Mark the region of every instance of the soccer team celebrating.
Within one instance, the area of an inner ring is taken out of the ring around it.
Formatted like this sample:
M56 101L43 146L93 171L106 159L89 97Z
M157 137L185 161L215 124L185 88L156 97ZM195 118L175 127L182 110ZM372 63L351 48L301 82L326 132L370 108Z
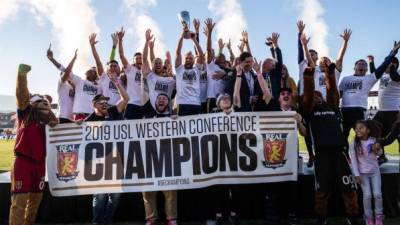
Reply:
M309 40L304 32L305 24L301 21L297 22L298 34L298 50L299 80L296 84L283 62L278 33L273 33L264 41L272 56L258 62L252 55L248 33L243 30L238 56L234 55L230 40L218 40L217 49L213 48L212 40L215 23L209 18L204 21L205 49L200 44L200 20L194 19L194 33L185 25L179 37L174 62L170 53L166 52L164 59L155 55L155 38L150 29L145 32L143 51L134 53L132 61L127 58L123 45L126 32L122 29L112 35L112 50L105 66L95 47L98 42L96 34L89 35L89 42L96 65L86 71L84 76L73 74L73 67L78 55L77 51L66 67L54 59L52 49L47 50L47 58L60 72L57 89L59 109L57 117L51 110L52 98L48 95L31 94L28 89L27 76L31 69L30 65L20 64L18 71L16 88L17 108L17 138L14 152L16 157L11 171L12 187L12 200L10 212L10 224L34 224L44 188L45 162L45 135L43 127L47 124L53 127L60 123L79 123L86 121L132 120L148 118L186 116L220 112L224 113L264 111L294 111L299 132L305 139L309 156L308 166L315 169L315 206L316 224L326 224L328 200L334 190L340 190L349 224L357 224L359 210L356 190L360 187L363 193L364 220L367 225L383 225L383 208L379 165L387 161L383 147L400 138L400 77L398 69L399 63L396 57L400 44L396 42L383 62L376 69L373 56L368 56L368 62L362 58L354 63L354 74L340 79L346 49L352 33L348 28L341 34L342 44L336 60L318 56L317 50L307 48ZM234 185L216 185L208 188L212 212L206 224L222 224L226 217L232 225L240 224L240 213L237 209L237 190ZM93 224L111 224L120 198L120 193L98 194L93 196ZM283 185L289 185L291 192L296 193L296 182L284 182L265 185L265 224L280 224L280 213L277 206ZM156 192L143 192L146 225L152 225L158 223ZM177 224L177 191L162 191L165 198L165 212L168 225ZM379 110L373 119L366 119L368 92L379 81ZM182 54L183 41L193 43L194 50ZM299 224L294 207L289 212L290 224ZM349 131L355 129L354 142L348 143ZM224 55L224 47L229 51L229 58ZM115 57L117 50L119 54L119 62ZM229 209L224 208L229 200Z

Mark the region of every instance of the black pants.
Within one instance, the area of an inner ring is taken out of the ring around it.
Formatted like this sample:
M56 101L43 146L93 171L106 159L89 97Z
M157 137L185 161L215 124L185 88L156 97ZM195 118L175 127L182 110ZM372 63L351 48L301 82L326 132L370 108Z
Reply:
M230 212L234 212L237 213L237 208L239 203L237 197L239 193L238 188L238 187L234 185L217 185L207 188L207 192L209 195L212 202L212 204L210 204L209 212L210 212L209 218L211 219L215 219L217 213L220 214L224 215L229 216Z
M399 111L378 111L375 115L373 119L373 120L377 121L381 123L383 127L382 128L382 133L381 137L386 137L389 133L392 127L395 122L399 117ZM397 138L397 139L400 145L400 138Z
M201 114L201 106L199 105L195 105L182 104L178 105L178 114L179 116L183 116L194 115Z
M350 107L346 108L342 108L341 111L343 118L343 134L346 140L347 150L348 148L348 138L350 131L353 127L354 130L355 123L359 120L364 120L365 118L365 114L366 110L364 108L360 107Z

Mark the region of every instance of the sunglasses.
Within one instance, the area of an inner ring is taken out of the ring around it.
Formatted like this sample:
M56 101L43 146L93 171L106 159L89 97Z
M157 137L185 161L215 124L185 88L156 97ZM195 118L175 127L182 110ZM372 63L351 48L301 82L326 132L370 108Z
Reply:
M99 100L101 101L97 101L96 104L105 105L109 102L105 100Z

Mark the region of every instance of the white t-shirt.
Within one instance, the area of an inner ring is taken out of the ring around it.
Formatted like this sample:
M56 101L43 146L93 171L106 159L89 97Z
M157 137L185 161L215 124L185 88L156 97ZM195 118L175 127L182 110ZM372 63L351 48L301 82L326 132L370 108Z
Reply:
M396 111L400 110L400 82L398 82L391 80L390 75L385 73L380 79L379 86L378 99L379 107L379 111Z
M202 66L200 72L201 72L200 77L200 99L202 103L206 102L207 100L207 93L208 83L207 70L205 66Z
M374 85L378 81L375 76L375 72L371 74L368 74L364 76L357 76L353 75L349 76L343 78L340 83L339 88L342 93L342 99L341 106L345 108L346 107L361 107L367 109L368 105L367 98L368 98L368 94L370 90Z
M135 104L133 105L143 106L148 100L148 95L143 93L145 91L144 87L144 83L141 76L141 71L136 67L132 65L128 65L125 70L125 71L127 78L127 92L129 96L129 104Z
M200 94L200 75L201 73L197 65L190 69L185 69L184 65L180 65L180 66L176 68L176 103L179 105L183 104L194 105L201 105Z
M105 72L100 76L99 81L104 96L109 97L110 99L108 102L108 104L112 105L116 105L117 103L121 98L121 97L116 86L115 85L110 79L108 75ZM120 80L120 77L116 78Z
M151 105L155 108L155 102L158 95L162 93L167 94L170 100L171 100L172 93L175 88L175 79L172 77L166 77L160 76L154 73L155 72L150 72L147 76L147 78L146 78L149 90L149 96Z
M72 114L73 112L74 94L74 90L73 88L67 81L63 82L60 77L58 84L57 90L58 96L58 102L59 106L58 117L72 120L73 118Z
M73 74L71 74L70 78L71 82L75 85L75 95L73 107L73 113L77 114L80 113L85 113L89 114L93 112L92 103L92 99L93 99L95 95L100 94L102 93L101 86L85 79L85 80L78 76Z
M319 66L315 66L314 78L315 90L321 92L322 95L324 100L326 100L326 91L325 74L326 73L322 72ZM307 60L303 60L299 65L300 73L299 72L300 86L300 95L303 95L304 91L304 85L303 74L305 69L308 65L308 61ZM340 78L341 72L335 68L335 72L336 82L338 84Z
M215 63L215 61L210 62L212 63L207 64L207 72L208 80L207 97L210 98L217 98L218 95L225 92L226 81L223 79L218 79L220 80L213 79L213 75L218 72L220 71L224 71Z
M57 91L58 95L58 104L59 106L58 117L72 120L73 118L72 112L73 108L74 96L74 90L73 88L67 81L63 82L61 78L58 81ZM62 72L66 71L64 70L66 69L62 66L61 65L58 69Z

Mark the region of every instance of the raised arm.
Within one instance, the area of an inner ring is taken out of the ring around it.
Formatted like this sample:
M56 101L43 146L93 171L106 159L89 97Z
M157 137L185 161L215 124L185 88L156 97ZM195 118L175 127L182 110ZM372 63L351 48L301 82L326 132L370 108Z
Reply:
M253 69L255 70L257 77L257 79L260 85L260 87L263 93L263 98L267 104L268 104L273 97L268 87L267 86L266 82L263 75L261 71L262 61L259 62L258 63L256 59L253 65Z
M236 68L236 78L234 86L233 97L233 105L237 107L237 108L241 108L241 101L240 94L241 84L243 73L242 67L239 65L237 65Z
M181 52L182 48L184 35L185 31L183 31L180 37L179 37L177 46L176 50L175 63L175 68L177 68L182 65L182 56Z
M197 40L195 35L192 35L192 40L194 44L195 48L199 55L198 56L196 64L197 63L198 64L202 64L200 65L204 64L204 53L198 41Z
M199 19L195 19L194 18L193 23L195 30L195 35L197 42L201 43L200 42L199 38L200 26L200 21ZM194 48L196 55L199 55L199 53L198 53L196 48Z
M280 37L279 33L272 33L272 37L271 42L272 40L272 46L274 50L275 50L277 63L276 64L276 69L279 73L280 76L281 74L282 67L283 65L282 54L278 44L279 37Z
M207 64L211 63L212 59L213 61L212 44L212 31L215 25L212 20L211 18L207 18L205 22L205 33L207 36L207 47L206 51L207 55L206 56Z
M77 50L76 48L74 56L68 65L63 74L61 78L62 82L63 82L67 81L70 77L70 75L72 71L72 69L77 57Z
M218 54L222 54L223 52L224 46L225 48L225 43L224 43L222 38L219 38L218 41Z
M89 40L93 56L96 62L97 72L98 72L98 76L100 76L104 73L104 69L99 56L98 54L95 45L99 42L96 39L97 34L95 33L94 33L89 36Z
M121 29L118 33L117 31L118 40L119 54L123 67L126 68L128 67L129 63L124 54L123 42L123 38L125 33L124 29L121 26Z
M304 33L303 33L300 38L301 43L303 47L306 57L307 61L308 61L308 65L309 67L313 67L313 69L316 65L312 58L308 48L308 45L309 39L307 39L307 38Z
M129 101L129 97L124 87L122 86L122 82L115 76L110 76L110 80L113 82L117 89L121 98L116 104L117 109L119 113L123 112L125 108Z
M304 59L304 53L302 44L301 40L301 36L303 33L305 26L305 24L301 20L297 22L298 32L298 64L300 64Z
M376 69L375 74L376 79L380 79L380 78L383 74L387 67L388 67L392 60L398 52L398 50L400 47L400 41L394 43L394 46L392 50L389 54L385 59L383 63Z
M230 38L227 44L227 48L229 52L230 56L230 61L231 65L233 65L235 60L235 56L233 51L232 49L231 42L231 41Z
M62 66L58 61L54 59L52 50L51 49L51 45L50 43L49 49L47 51L47 57L52 64L58 69L60 69L61 65Z
M113 33L111 36L113 45L112 43L112 49L109 57L109 61L111 61L115 60L116 49L118 42L118 32L115 32L117 33Z
M242 42L244 43L244 47L246 47L246 51L250 53L251 55L251 50L249 42L248 33L247 31L243 31L242 34Z
M374 61L374 56L372 55L368 55L367 58L368 56L368 60L370 73L374 73L376 70L375 64Z
M154 39L149 41L150 58L150 62L153 62L155 58L154 46L155 44L155 38L152 38Z
M392 64L390 67L390 76L391 80L395 81L396 82L400 82L400 75L395 66L395 65Z
M352 32L350 29L345 29L343 33L339 36L343 39L342 45L339 51L338 56L336 60L336 68L340 71L342 71L342 65L344 56L347 48L348 42L351 36Z
M151 29L147 29L145 33L145 37L146 39L143 51L142 58L143 62L142 69L142 73L143 77L147 77L147 76L151 71L150 65L148 59L148 46L149 42L153 37L153 35L151 33Z
M337 109L339 108L340 98L339 92L337 86L336 78L335 73L336 65L333 63L332 63L328 66L327 64L326 67L328 68L328 72L325 81L326 83L327 103L329 106L335 109Z
M303 104L303 109L306 114L310 114L314 106L314 93L315 87L314 78L314 74L315 68L313 67L306 67L303 74L304 84L304 89Z
M20 64L18 70L16 85L16 100L17 108L22 111L26 109L29 106L30 102L30 94L28 89L27 80L27 74L31 69L32 68L28 65L24 64Z

